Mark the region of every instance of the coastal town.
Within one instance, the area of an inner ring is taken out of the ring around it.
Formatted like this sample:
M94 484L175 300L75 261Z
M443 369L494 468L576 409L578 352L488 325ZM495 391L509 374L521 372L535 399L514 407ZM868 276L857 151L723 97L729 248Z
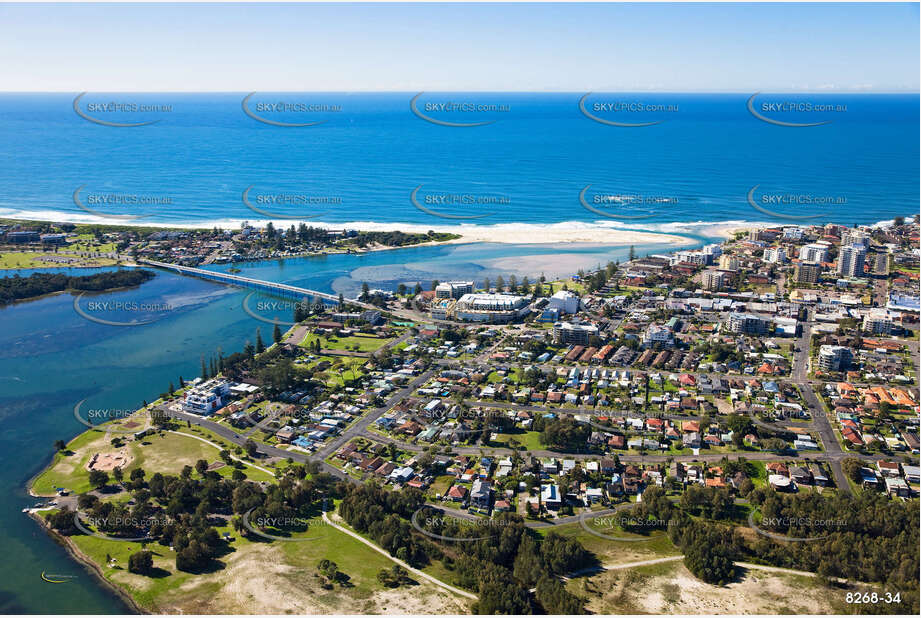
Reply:
M263 489L303 464L309 475L355 487L372 486L408 495L463 526L498 525L513 516L526 528L590 526L660 495L672 501L724 501L751 509L771 495L796 500L879 499L917 504L919 494L918 225L900 219L887 227L784 226L739 230L724 242L668 254L639 256L559 280L510 276L492 281L409 282L395 290L364 290L357 298L307 297L287 302L291 326L280 330L278 318L257 318L275 325L271 342L259 339L241 352L202 360L202 375L174 386L140 410L88 433L116 436L109 447L77 451L61 444L64 457L39 477L39 486L52 489L53 509L76 509L85 490L109 491L139 458L150 460L151 436L182 432L219 447L221 457L196 463L199 473L243 482L256 471ZM201 242L192 236L150 241L121 248L145 266L194 265L185 256ZM803 533L802 526L756 521L749 514L746 526L766 535ZM58 464L75 456L86 462L80 474L60 474ZM269 233L252 230L255 248ZM619 534L636 532L621 522Z

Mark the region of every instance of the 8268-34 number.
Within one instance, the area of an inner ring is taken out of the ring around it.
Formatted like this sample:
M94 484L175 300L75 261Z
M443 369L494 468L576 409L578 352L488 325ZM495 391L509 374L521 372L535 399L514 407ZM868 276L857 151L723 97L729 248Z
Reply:
M872 604L883 603L888 604L901 602L900 592L893 593L887 592L883 594L879 594L876 592L847 592L845 599L846 603L857 604Z

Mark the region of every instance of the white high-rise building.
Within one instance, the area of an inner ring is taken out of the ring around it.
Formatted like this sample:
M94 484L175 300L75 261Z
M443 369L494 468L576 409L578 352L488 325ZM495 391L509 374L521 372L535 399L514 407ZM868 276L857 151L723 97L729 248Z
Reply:
M765 249L763 256L763 261L770 263L775 263L782 264L786 262L787 258L785 249L781 247L776 248L771 248Z
M829 247L827 244L817 243L813 243L802 246L799 253L799 259L804 262L809 263L822 263L828 261L829 251Z
M864 273L864 265L866 253L866 249L860 245L851 245L840 248L837 271L840 276L851 277L863 277Z
M856 229L848 229L842 233L842 237L841 246L859 245L868 250L870 246L870 233Z

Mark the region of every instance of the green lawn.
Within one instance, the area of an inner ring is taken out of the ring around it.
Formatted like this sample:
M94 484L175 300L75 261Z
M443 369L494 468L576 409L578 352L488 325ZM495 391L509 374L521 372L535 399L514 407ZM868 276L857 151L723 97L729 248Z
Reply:
M82 535L70 537L74 543L97 564L102 568L104 575L124 589L145 609L158 613L174 603L182 603L193 591L199 603L214 597L225 588L229 587L231 599L239 578L260 569L259 563L284 564L282 586L301 591L328 608L328 613L335 612L344 594L351 600L364 600L384 587L375 579L379 570L392 567L393 562L354 539L330 526L317 517L310 520L308 530L295 536L317 540L299 542L265 541L254 535L251 540L236 533L228 526L215 527L219 533L229 532L235 539L227 544L227 551L219 558L220 568L211 572L192 574L179 571L175 568L175 554L168 548L155 543L145 547L155 553L154 566L157 570L156 576L148 577L127 573L128 556L142 548L140 543L113 541ZM327 592L321 589L315 576L316 566L322 558L336 562L340 571L348 576L351 587ZM239 564L251 565L252 569L234 568ZM105 562L107 555L116 560L110 565ZM228 606L224 611L240 610Z
M324 361L331 363L331 365L325 372L327 377L326 386L344 386L346 380L356 380L363 377L364 373L360 368L367 362L366 358L335 357L331 356L320 356L315 360L310 362L307 368L312 368Z
M541 444L539 438L541 432L533 431L520 431L509 433L502 433L498 434L497 439L491 444L494 446L506 446L510 438L514 438L522 446L528 451L546 449L547 447Z
M608 528L607 522L600 522L593 528L604 534L617 538L632 539L645 539L641 541L619 541L598 536L587 531L578 523L536 528L537 532L544 535L551 531L576 540L595 555L600 562L607 563L622 561L627 562L644 559L678 555L682 552L675 548L664 531L654 531L648 536L634 534L622 531L616 526ZM608 516L613 521L620 515L616 513ZM592 527L592 520L586 520L586 525Z
M312 345L314 341L319 340L321 348L333 350L356 350L360 352L372 352L377 350L395 338L380 338L376 337L355 335L342 337L331 337L328 339L314 334L308 333L299 345L306 347Z
M0 270L11 269L44 268L59 266L104 266L113 265L117 262L110 258L85 258L69 255L59 255L58 257L71 259L75 260L65 265L39 259L43 257L54 257L55 253L51 252L22 251L24 252L6 252L0 253Z
M136 441L129 435L117 434L125 440L123 446L131 460L123 470L126 479L132 470L141 467L149 473L156 472L178 475L186 464L193 467L200 458L212 463L220 460L218 448L190 436L199 436L233 452L234 446L207 429L199 427L180 427L179 433L162 432L147 436L141 441ZM56 453L50 465L36 477L32 485L32 491L39 495L50 496L56 493L54 487L64 487L74 494L84 493L92 489L88 480L89 473L86 466L94 453L106 453L118 450L109 443L116 434L109 434L108 439L104 431L93 429L80 434L68 444L68 455L62 452ZM248 465L243 471L249 479L256 481L271 481L275 477ZM230 476L235 468L226 465L216 471L223 476Z

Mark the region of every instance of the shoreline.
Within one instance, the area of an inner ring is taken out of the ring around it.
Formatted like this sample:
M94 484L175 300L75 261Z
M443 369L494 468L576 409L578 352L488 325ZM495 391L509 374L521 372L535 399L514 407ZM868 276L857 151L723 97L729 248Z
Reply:
M454 244L484 242L515 244L598 243L614 245L645 244L681 244L687 241L686 234L701 234L709 236L724 236L726 228L769 227L769 223L750 221L678 221L634 224L628 221L612 220L587 221L575 220L541 223L518 222L514 223L477 224L463 223L454 224L389 221L353 221L338 223L315 221L305 221L309 226L327 229L352 229L365 232L384 232L425 233L429 231L458 234L461 238L431 244ZM240 229L244 219L219 219L185 223L137 222L125 224L102 217L60 212L51 213L31 212L20 215L1 215L0 219L28 222L65 222L82 225L98 225L122 228L148 228L182 230L223 229ZM285 228L297 222L293 220L247 219L250 225L261 227L270 222L277 228Z
M138 615L146 615L151 613L144 609L124 590L113 582L107 579L102 571L101 567L80 550L70 539L51 528L40 514L30 509L26 514L33 520L57 543L65 548L70 557L85 568L98 582L102 586L125 604L129 610Z

